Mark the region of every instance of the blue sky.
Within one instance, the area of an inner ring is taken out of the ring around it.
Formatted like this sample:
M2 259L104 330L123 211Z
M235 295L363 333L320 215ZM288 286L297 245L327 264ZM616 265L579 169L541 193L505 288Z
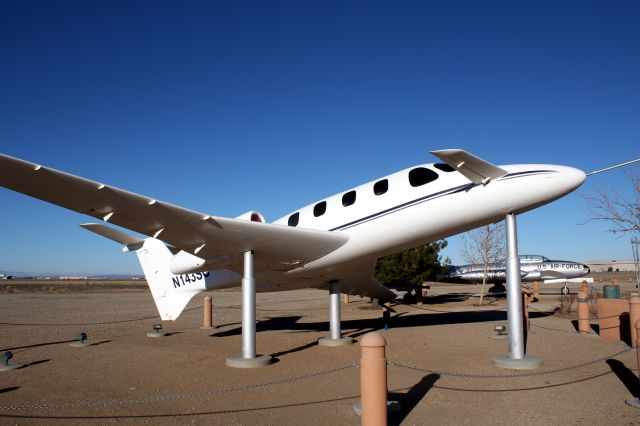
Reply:
M633 1L527 2L470 2L170 1L4 1L0 3L0 152L215 215L233 216L255 208L272 221L305 204L414 164L436 161L429 150L461 147L494 163L557 163L591 171L640 156L640 3ZM139 273L135 256L121 253L118 246L77 227L89 218L0 188L0 269L37 272ZM607 235L605 225L586 222L590 215L583 197L601 189L629 192L630 184L621 170L588 179L578 192L518 218L520 252L581 261L603 258L631 258L629 238ZM458 238L451 238L445 254L459 263Z

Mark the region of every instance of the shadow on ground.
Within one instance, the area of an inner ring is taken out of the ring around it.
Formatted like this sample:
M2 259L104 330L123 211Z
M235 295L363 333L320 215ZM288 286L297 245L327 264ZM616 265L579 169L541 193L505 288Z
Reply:
M394 414L390 414L388 420L388 425L400 425L408 415L418 404L434 385L441 375L434 373L425 376L406 393L388 392L388 401L398 401L402 408L400 412Z
M610 359L606 361L606 362L614 373L618 378L625 386L631 395L635 397L640 397L640 392L638 380L634 372L624 365L624 363L618 360L614 359Z
M470 311L437 313L404 315L400 314L392 316L389 324L391 328L398 328L470 323L485 322L506 321L507 313L503 310L494 310L490 311ZM329 321L315 322L299 322L302 316L294 315L295 316L277 317L259 321L256 326L256 331L315 331L320 332L329 330ZM343 320L341 324L343 331L352 338L370 331L383 328L383 321L381 317L372 319ZM236 327L231 329L211 334L210 337L222 337L236 335L241 335L242 327ZM545 317L545 313L530 313L530 319Z

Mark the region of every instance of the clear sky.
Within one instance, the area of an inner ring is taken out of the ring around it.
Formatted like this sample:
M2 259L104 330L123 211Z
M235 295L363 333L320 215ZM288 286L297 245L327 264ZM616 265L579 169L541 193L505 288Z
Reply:
M259 210L271 221L311 202L414 164L434 162L429 150L461 147L496 164L547 163L570 165L588 172L640 156L640 1L517 2L507 1L387 2L363 1L19 1L3 0L0 6L0 152L49 166L209 214L234 217L248 210ZM77 227L91 218L0 188L0 270L43 272L140 273L135 255L120 253L120 246ZM520 252L578 261L604 258L631 259L629 238L609 235L602 224L586 223L590 215L583 197L599 190L629 192L630 186L622 170L591 177L576 193L518 218ZM458 238L451 238L445 254L459 264Z

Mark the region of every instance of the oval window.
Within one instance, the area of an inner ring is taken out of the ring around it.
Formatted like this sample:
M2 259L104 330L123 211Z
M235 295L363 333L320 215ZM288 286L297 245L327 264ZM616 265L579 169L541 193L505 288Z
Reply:
M373 188L374 190L374 194L377 195L381 195L387 192L388 190L388 181L386 178L375 183Z
M315 217L318 217L324 214L326 211L327 204L326 201L322 201L314 206L313 212Z
M345 207L349 206L354 204L356 200L356 192L357 191L353 190L344 194L342 198L342 205Z
M294 227L298 225L299 221L299 212L296 212L289 217L288 221L288 225Z
M434 164L434 167L442 171L447 172L451 172L455 171L455 169L447 164L443 163L438 163Z
M415 187L420 186L433 181L438 178L438 174L430 169L420 167L411 170L408 175L411 186Z

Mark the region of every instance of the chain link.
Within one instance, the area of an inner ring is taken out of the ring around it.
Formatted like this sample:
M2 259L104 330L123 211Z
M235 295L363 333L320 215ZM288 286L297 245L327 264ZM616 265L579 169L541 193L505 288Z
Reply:
M20 411L42 409L62 409L91 408L117 406L176 400L182 400L205 397L229 393L246 391L305 380L339 372L358 367L357 362L341 367L317 372L304 375L295 376L262 383L244 385L222 389L190 393L186 394L155 396L136 399L121 400L99 401L72 402L64 403L48 403L30 405L12 406L0 406L0 412L5 411Z
M388 361L388 366L396 367L419 372L424 373L436 374L457 377L485 379L508 378L518 378L556 374L598 363L608 359L617 357L633 349L627 346L626 348L614 354L609 355L593 360L567 367L557 369L526 373L494 374L482 374L462 373L443 371L439 371L401 364Z

